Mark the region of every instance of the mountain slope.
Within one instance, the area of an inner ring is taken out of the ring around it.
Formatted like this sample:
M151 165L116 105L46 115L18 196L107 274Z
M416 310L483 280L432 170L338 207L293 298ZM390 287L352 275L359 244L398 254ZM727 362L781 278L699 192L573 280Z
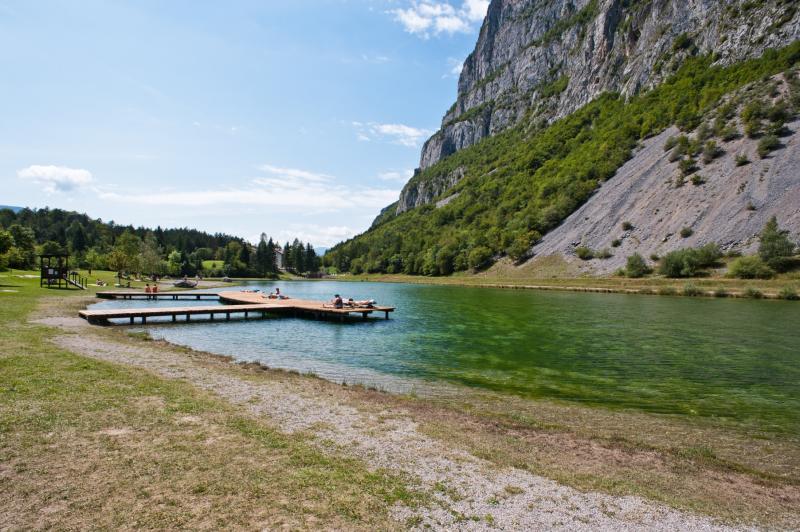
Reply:
M586 79L555 73L547 86L525 97L525 110L501 131L468 143L417 172L405 187L394 211L385 209L368 232L333 248L326 261L344 271L379 271L440 275L485 265L505 254L516 260L527 257L533 245L587 201L632 156L637 144L676 123L685 132L713 127L716 136L741 134L741 110L718 117L725 96L755 82L792 69L800 60L800 16L793 3L777 1L726 3L729 8L762 16L754 19L731 18L724 24L715 20L720 2L671 1L583 2L570 9L562 1L493 1L478 44L459 81L459 101L445 118L445 126L437 135L444 136L457 124L483 120L481 112L497 108L486 98L504 76L483 73L482 82L465 83L480 58L510 57L507 69L536 78L538 62L525 62L527 51L519 56L520 45L507 39L519 26L519 9L527 5L534 20L537 50L548 49L564 68L577 68L571 63L580 61L582 46L589 46L599 81L610 66L602 60L602 56L622 70L616 86L630 97L609 92L569 96L571 90L586 88ZM606 47L599 46L597 31L613 19L615 43L621 30L639 32L639 39L651 34L648 25L662 14L680 18L682 6L696 17L707 16L697 30L676 32L682 25L656 32L659 52L656 59L636 42L630 55L619 61L606 31ZM800 85L794 72L788 78L785 102L775 106L788 109L776 122L767 117L772 108L765 94L750 94L752 100L764 100L764 128L781 128L800 106ZM737 42L736 51L720 45L729 55L703 54L703 47L721 43ZM560 4L566 10L563 18L538 19L536 14ZM644 80L630 85L622 82L640 71L654 88L646 91ZM768 43L787 45L779 51L764 47ZM470 100L479 88L483 99ZM588 28L595 28L595 39L590 40ZM428 144L423 151L423 167L429 150ZM457 123L447 117L458 113ZM737 62L741 57L759 57Z

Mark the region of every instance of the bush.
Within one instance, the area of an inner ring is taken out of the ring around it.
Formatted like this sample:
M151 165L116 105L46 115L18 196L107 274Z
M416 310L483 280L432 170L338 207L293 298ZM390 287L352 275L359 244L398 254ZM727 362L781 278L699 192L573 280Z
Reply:
M721 148L720 149L714 140L710 140L705 143L703 150L703 162L707 164L711 162L715 159L722 155L724 152Z
M778 295L779 295L779 298L786 300L800 300L800 297L795 289L791 287L787 286L787 287L782 288Z
M736 156L735 161L736 166L739 167L744 166L750 163L750 162L749 158L745 155L744 154L740 154Z
M692 284L689 283L684 286L683 291L683 296L698 296L703 295L703 291Z
M733 126L728 126L719 131L719 136L723 141L728 142L736 139L740 136L739 132L737 128Z
M694 158L689 157L689 158L681 160L679 164L679 169L684 176L688 176L696 170L697 170L696 161Z
M706 179L702 176L700 174L696 174L691 177L691 181L694 186L700 186L706 183Z
M766 224L760 236L760 243L758 253L760 257L768 266L777 271L785 271L788 267L795 248L794 244L788 239L788 232L780 229L777 222L777 218L774 215Z
M625 231L629 231L634 229L634 227L631 222L626 221L622 223L622 229Z
M470 268L479 269L487 265L492 258L493 254L491 250L484 246L477 246L470 251L468 257L468 264Z
M681 249L669 253L664 256L660 264L659 270L661 274L672 278L691 277L697 274L700 268L695 251L691 249Z
M621 244L621 240L619 239L615 239L611 242L611 246L615 248L620 246Z
M718 260L722 257L722 253L718 245L714 243L709 243L695 250L698 262L701 267L710 267L715 266Z
M728 292L725 288L722 287L718 288L714 291L714 297L723 298L725 298L729 296Z
M760 299L763 298L763 294L760 290L752 288L747 288L744 292L744 296L750 298L756 299Z
M658 295L675 295L676 291L674 287L670 287L669 286L665 287L662 287L658 289Z
M776 150L781 147L780 141L776 135L772 134L768 134L761 138L758 144L757 150L758 154L762 159L767 157L771 152Z
M683 227L680 231L679 235L683 238L687 238L693 235L694 233L692 228L688 227Z
M713 266L721 257L721 252L719 248L716 244L711 243L696 249L689 248L673 251L664 256L660 263L659 272L668 277L676 278L696 276L701 269Z
M594 258L594 252L589 248L585 246L580 246L575 249L575 252L579 259L586 261Z
M757 256L744 256L736 259L729 265L728 272L728 276L743 279L767 279L773 277L774 271Z
M594 257L601 259L608 259L614 256L610 249L606 248L603 248L603 249L596 253Z
M654 253L650 255L650 260L654 262L658 262L660 260L660 256L657 254Z
M626 276L632 278L640 278L651 272L651 271L644 259L640 254L636 253L627 258L626 269L625 267Z

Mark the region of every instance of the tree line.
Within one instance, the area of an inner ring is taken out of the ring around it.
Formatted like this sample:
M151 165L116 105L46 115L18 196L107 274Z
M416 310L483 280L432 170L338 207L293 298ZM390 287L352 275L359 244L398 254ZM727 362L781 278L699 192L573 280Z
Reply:
M37 255L68 253L76 267L149 275L265 277L274 276L282 269L299 274L312 274L319 270L321 261L311 244L295 239L282 247L263 233L258 244L254 246L241 238L221 233L212 234L194 229L184 228L169 229L126 226L91 218L85 214L62 210L46 209L23 209L16 213L8 209L0 209L0 268L34 269Z

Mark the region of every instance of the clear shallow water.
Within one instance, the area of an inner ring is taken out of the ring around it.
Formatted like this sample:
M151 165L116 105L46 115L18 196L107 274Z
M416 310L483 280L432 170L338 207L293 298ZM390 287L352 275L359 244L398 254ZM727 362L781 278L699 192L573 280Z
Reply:
M372 298L398 308L390 320L344 323L285 318L261 320L146 326L154 337L187 346L281 368L310 371L334 381L359 382L398 391L445 382L453 382L512 394L664 413L723 418L761 429L800 434L800 304L789 302L618 295L372 283L321 282L253 283L250 287L270 291L276 285L293 297L328 300L335 292L355 299ZM154 306L153 302L107 301L92 308ZM214 303L180 301L179 305ZM158 305L175 306L175 302L165 300Z

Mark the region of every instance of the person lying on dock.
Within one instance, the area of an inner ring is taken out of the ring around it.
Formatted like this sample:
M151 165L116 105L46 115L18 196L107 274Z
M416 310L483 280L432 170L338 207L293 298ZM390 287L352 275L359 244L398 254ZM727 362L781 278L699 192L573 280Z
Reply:
M373 308L376 302L376 301L372 299L368 300L364 300L354 301L353 298L349 298L347 304L348 306L356 308Z

